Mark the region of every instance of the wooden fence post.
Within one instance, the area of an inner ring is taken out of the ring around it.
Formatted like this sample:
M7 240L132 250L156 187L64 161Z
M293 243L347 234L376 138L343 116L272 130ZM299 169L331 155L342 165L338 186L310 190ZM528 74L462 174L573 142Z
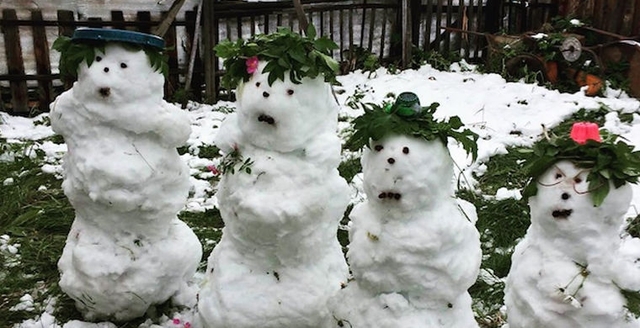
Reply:
M11 97L12 111L17 114L24 115L28 115L30 111L28 105L27 82L18 78L25 75L20 38L19 33L19 29L17 25L12 26L4 26L4 37L8 74L14 77L10 81ZM15 10L11 9L3 9L3 20L17 20L17 15Z
M51 75L51 69L49 51L49 46L46 35L45 26L40 26L34 25L32 33L37 72L39 76L38 85L39 111L43 112L48 111L50 102L53 100L53 90L52 81L44 77ZM32 20L37 21L43 21L43 16L41 10L35 10L31 12Z
M401 9L402 13L401 18L402 16L402 62L404 68L408 67L411 63L412 40L411 21L411 15L410 0L402 0L402 5Z
M214 7L213 0L200 0L205 2L203 4L202 20L203 18L202 42L204 58L205 88L205 102L211 104L216 102L217 98L216 64L217 58L213 49L215 43L218 30L216 26L217 22L214 16Z

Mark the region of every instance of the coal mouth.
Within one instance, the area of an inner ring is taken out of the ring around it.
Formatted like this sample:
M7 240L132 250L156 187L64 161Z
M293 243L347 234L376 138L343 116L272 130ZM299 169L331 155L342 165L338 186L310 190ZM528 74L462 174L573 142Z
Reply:
M106 98L110 96L110 88L106 87L102 87L104 88L99 88L99 90L98 91L101 96Z
M573 210L569 209L564 209L562 210L555 210L552 212L552 216L556 219L566 219L572 214Z
M383 192L379 194L378 198L382 200L386 199L391 200L399 200L403 197L402 196L400 193L390 192Z
M275 119L271 116L264 114L262 114L258 116L258 121L266 123L270 125L274 125L275 123Z

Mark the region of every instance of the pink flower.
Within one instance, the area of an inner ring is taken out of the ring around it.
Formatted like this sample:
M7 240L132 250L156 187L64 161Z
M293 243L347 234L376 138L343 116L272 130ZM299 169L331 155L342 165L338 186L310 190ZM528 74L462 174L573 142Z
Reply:
M246 60L247 72L247 73L252 74L257 71L259 61L257 56L252 56L254 57L251 57Z
M190 322L186 322L184 325L184 328L191 328L191 326Z
M210 165L206 167L209 171L211 171L214 175L218 175L220 173L216 166L214 165Z
M179 318L174 318L172 321L173 324L175 325L179 325L181 321L180 320Z
M585 144L587 140L593 140L599 142L603 142L599 133L599 128L596 123L584 122L577 122L573 124L570 134L571 139L572 139L579 144Z

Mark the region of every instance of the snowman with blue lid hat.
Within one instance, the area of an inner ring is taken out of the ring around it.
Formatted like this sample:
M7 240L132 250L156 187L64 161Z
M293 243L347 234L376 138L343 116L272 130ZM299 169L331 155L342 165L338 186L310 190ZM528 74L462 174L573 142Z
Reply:
M87 320L101 320L126 321L143 315L152 306L171 299L177 304L194 306L197 287L190 283L202 256L201 245L193 231L176 216L184 206L190 186L188 168L178 155L176 148L186 143L191 131L189 119L185 112L163 100L164 77L161 72L164 65L161 52L164 42L160 38L135 32L101 29L78 29L72 38L59 38L53 47L61 52L61 72L78 78L72 88L59 96L52 105L50 116L53 130L63 136L68 149L63 162L64 174L63 189L75 210L76 216L58 264L61 273L60 288L75 301L77 308Z

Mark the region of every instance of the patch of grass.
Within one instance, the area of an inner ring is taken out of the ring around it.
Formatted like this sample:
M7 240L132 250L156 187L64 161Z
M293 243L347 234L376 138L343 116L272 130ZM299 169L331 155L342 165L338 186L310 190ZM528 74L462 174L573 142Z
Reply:
M206 269L207 260L211 252L222 236L222 228L224 227L224 223L218 209L214 208L215 209L208 209L203 212L183 212L179 214L179 218L192 228L192 229L202 244L203 248L203 257L199 266L198 270L202 271Z
M342 177L349 183L351 183L355 175L356 175L363 170L361 165L360 158L356 156L350 156L339 164L338 171L341 177Z
M217 147L213 145L203 145L198 147L198 151L197 153L198 157L203 158L212 159L216 158L221 157L220 153L218 152L221 150Z
M30 145L12 144L11 151L17 154L13 162L0 162L0 181L9 178L15 179L12 184L0 184L0 193L2 197L0 204L0 224L3 228L1 233L9 235L11 244L19 244L18 253L20 257L14 266L4 267L0 279L0 317L9 325L34 317L35 313L27 311L9 311L11 307L19 303L19 299L26 293L31 293L35 301L41 304L50 296L58 296L58 308L66 308L70 300L62 296L57 284L59 277L57 263L65 243L67 235L74 217L74 211L61 189L61 181L54 176L43 172L40 167L43 163L42 154L33 158L25 155ZM7 263L9 253L0 253L0 262ZM69 317L79 318L77 312ZM72 305L70 313L76 311ZM43 286L36 290L35 286Z
M510 148L508 153L494 156L486 163L487 169L483 175L474 177L476 178L483 193L491 195L495 195L498 189L505 187L509 189L522 189L525 185L529 178L524 171L521 162L521 156L518 152L518 148Z

